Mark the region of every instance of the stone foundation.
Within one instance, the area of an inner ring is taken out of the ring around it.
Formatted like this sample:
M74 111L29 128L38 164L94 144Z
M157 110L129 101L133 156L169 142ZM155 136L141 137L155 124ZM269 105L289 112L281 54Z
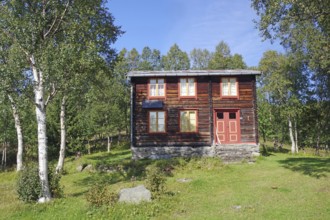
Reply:
M131 147L132 153L132 159L136 160L139 159L166 159L176 157L220 157L224 161L228 162L232 162L239 161L245 159L250 160L259 155L259 146L254 144L229 144L225 145L218 145L197 147L181 146L183 147L178 146L174 147L173 146L155 147Z
M224 162L238 162L244 160L250 161L254 161L255 157L259 156L260 155L259 150L259 145L253 144L233 144L231 145L218 145L215 149L215 155L216 157L220 157Z

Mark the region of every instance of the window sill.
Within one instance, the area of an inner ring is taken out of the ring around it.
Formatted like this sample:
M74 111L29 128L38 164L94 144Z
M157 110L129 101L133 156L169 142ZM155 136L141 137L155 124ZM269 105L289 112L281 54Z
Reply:
M165 135L168 133L166 132L148 132L149 135Z
M167 98L164 96L148 96L148 100L156 100L161 99L165 100Z

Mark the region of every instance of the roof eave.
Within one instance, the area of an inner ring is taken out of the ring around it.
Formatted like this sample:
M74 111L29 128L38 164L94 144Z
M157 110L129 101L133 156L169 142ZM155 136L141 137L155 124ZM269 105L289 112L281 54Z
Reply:
M260 71L252 70L186 70L182 71L133 71L129 72L127 76L131 78L132 77L148 77L177 76L220 76L241 75L260 75L261 73Z

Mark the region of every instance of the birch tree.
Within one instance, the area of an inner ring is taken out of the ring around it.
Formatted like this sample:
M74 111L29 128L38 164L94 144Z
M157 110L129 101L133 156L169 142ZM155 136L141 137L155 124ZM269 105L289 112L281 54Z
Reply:
M304 90L308 89L307 80L305 76L303 63L289 55L280 54L274 51L266 51L264 54L259 64L259 68L263 71L263 75L261 76L259 81L262 86L261 90L272 104L274 106L280 110L279 114L275 115L277 118L281 116L282 121L286 121L291 144L291 153L298 153L298 133L296 124L300 113L301 103L303 100L303 95L307 93Z
M162 64L164 68L164 70L186 70L190 69L190 61L187 53L181 50L177 44L174 44L170 49L167 54L162 57Z
M0 32L11 40L11 44L19 48L19 53L25 54L25 59L30 67L32 73L34 97L36 117L38 128L38 152L39 174L42 189L41 194L40 202L45 202L51 199L49 187L47 168L48 168L47 148L46 107L49 102L55 95L60 87L61 78L64 74L58 71L59 66L66 64L65 60L65 56L62 56L66 51L67 46L65 40L67 38L76 39L75 44L69 45L72 47L79 45L82 50L93 48L92 52L88 56L97 56L97 54L103 54L106 59L113 59L113 50L109 47L116 39L117 35L121 33L118 27L113 25L113 18L104 6L104 2L100 0L96 1L50 1L42 0L38 1L34 0L20 1L7 0L0 3ZM53 54L59 55L54 60Z
M208 69L208 67L209 63L212 58L213 54L206 49L198 49L194 48L190 53L190 58L192 66L192 69L200 70L204 70Z
M1 86L0 89L7 97L9 101L12 111L12 113L15 124L17 140L17 155L16 159L17 163L16 170L18 171L22 170L23 166L23 133L22 129L20 112L19 108L20 103L25 101L26 97L23 97L23 94L30 85L30 81L28 78L28 74L24 72L27 70L26 65L21 61L25 58L21 54L17 54L18 47L12 47L10 42L3 33L0 32L0 82Z

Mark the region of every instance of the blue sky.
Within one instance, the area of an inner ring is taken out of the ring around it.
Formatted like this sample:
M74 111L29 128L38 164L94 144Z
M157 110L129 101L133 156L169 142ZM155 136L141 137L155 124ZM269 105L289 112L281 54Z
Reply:
M148 46L152 49L159 49L164 56L174 43L177 43L181 49L189 53L194 48L206 49L213 51L218 43L222 40L226 42L230 47L232 54L236 53L241 54L248 66L257 66L263 54L266 50L274 50L283 51L282 47L277 43L271 44L269 40L263 41L253 23L253 19L257 19L256 13L251 7L251 0L110 0L107 5L110 11L115 18L115 24L121 26L125 34L118 39L114 46L118 51L124 48L130 50L135 47L140 53L144 47Z

